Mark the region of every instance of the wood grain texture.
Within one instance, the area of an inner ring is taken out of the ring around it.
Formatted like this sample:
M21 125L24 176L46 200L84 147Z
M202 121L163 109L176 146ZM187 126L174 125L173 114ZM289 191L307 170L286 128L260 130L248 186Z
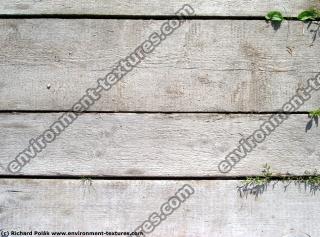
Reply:
M11 230L86 231L131 231L144 222L154 212L160 213L160 206L176 193L183 185L188 184L194 188L195 192L171 215L165 220L148 236L199 237L223 236L228 237L268 237L272 236L287 237L296 237L319 236L320 201L318 193L313 195L294 186L290 186L285 193L280 184L273 189L271 188L256 199L254 197L240 198L236 188L240 183L239 181L125 181L116 181L94 180L91 187L88 183L84 184L81 180L16 180L0 180L0 217L2 229Z
M302 22L290 22L289 32L287 22L283 23L281 28L277 31L264 21L196 20L187 22L164 42L144 61L102 97L90 110L97 111L192 111L277 111L310 77L314 77L319 70L320 60L318 56L320 49L319 38L311 48L312 35ZM161 21L82 19L1 19L0 24L0 71L1 75L0 94L0 110L69 110L76 101L81 98L87 88L96 87L96 80L105 76L120 59L128 55L155 30L159 29ZM319 107L320 94L315 94L311 100L302 107L300 111L308 111ZM288 46L292 51L292 56L288 51Z
M170 1L152 0L67 0L57 0L53 1L47 0L0 0L0 14L10 15L15 14L39 14L43 15L47 14L78 15L104 15L115 16L119 15L126 16L148 15L153 16L163 16L172 15L184 4L190 4L195 10L197 16L265 16L268 11L275 10L279 10L283 12L288 16L296 17L300 11L314 6L318 6L319 2L315 0L227 0L217 0L213 1L207 0L174 0Z
M24 167L20 174L29 175L82 175L105 176L162 176L166 177L179 176L197 176L201 177L212 176L222 176L218 169L218 164L238 145L240 140L250 136L270 115L244 115L202 114L133 114L84 114L68 128L40 154ZM320 129L314 126L307 134L305 128L309 120L306 115L293 115L282 124L262 143L238 163L231 172L225 175L233 176L260 175L263 164L268 163L275 173L289 173L301 175L307 170L320 169L319 163L320 159ZM2 136L0 147L1 174L11 174L5 170L8 163L27 147L31 138L36 138L58 119L60 114L34 113L30 114L0 114L0 132Z

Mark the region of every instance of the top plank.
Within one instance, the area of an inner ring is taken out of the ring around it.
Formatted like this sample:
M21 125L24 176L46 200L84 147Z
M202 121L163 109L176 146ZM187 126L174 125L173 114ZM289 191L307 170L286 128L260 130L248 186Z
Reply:
M85 15L112 16L172 16L182 5L187 4L191 5L194 9L197 16L206 16L247 17L245 16L254 17L265 16L268 11L277 10L284 12L286 16L292 17L296 17L301 10L316 6L320 6L319 0L214 0L173 0L169 2L158 0L138 0L134 1L130 0L57 0L53 1L45 0L0 0L0 14L3 15Z

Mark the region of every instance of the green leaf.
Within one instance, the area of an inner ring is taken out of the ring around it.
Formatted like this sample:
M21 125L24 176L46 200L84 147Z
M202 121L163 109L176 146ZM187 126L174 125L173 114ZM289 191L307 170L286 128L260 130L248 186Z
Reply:
M315 9L309 9L311 10L306 10L302 12L298 15L298 19L301 21L304 21L317 20L315 19L319 17L318 11Z
M317 110L311 111L309 112L309 116L312 118L319 117L320 115L320 109L315 109Z
M282 12L276 11L269 11L271 12L267 12L269 13L265 16L266 20L274 22L279 22L280 24L283 20L284 19L281 13Z

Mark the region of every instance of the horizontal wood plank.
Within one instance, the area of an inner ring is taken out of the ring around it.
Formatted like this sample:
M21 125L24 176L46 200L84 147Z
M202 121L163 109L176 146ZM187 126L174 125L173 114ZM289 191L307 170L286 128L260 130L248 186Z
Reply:
M43 15L47 14L72 15L100 15L115 16L119 15L124 16L139 16L143 15L158 16L165 16L172 15L184 4L189 4L194 8L197 16L265 16L268 11L275 10L280 10L287 16L295 17L302 10L315 6L319 6L319 2L316 0L233 0L217 0L213 1L207 0L174 0L170 1L152 0L136 0L134 1L128 0L57 0L53 1L47 0L0 0L0 14L10 15L31 14L38 14Z
M80 180L14 180L0 180L0 211L1 229L10 230L39 231L43 230L54 231L132 231L146 221L153 212L160 214L160 207L183 186L187 184L194 188L194 193L181 204L179 208L159 224L149 236L155 237L159 236L204 237L218 236L233 237L268 237L272 236L287 237L319 236L319 224L320 212L319 193L313 195L295 186L289 186L285 193L281 184L269 189L256 199L256 197L240 198L236 186L241 185L239 181L146 181L117 181L93 180L91 185Z
M46 149L40 153L27 164L18 175L82 175L105 176L162 176L166 177L179 176L197 176L202 177L259 175L264 164L268 163L275 173L303 175L306 170L320 169L319 163L320 157L320 130L314 125L306 134L305 129L309 119L305 114L292 115L241 161L228 174L222 174L218 169L218 164L234 149L238 146L241 139L246 138L268 119L270 115L253 115L239 114L235 115L213 114L135 114L97 114L91 113L82 115L53 142L47 145ZM6 169L8 163L12 160L29 145L29 139L36 138L44 132L54 122L60 117L59 113L22 114L0 114L0 132L2 136L0 147L1 174L11 174Z
M197 20L187 22L164 42L136 68L128 74L89 109L95 111L203 111L211 112L222 111L278 111L287 100L296 93L297 89L303 86L307 79L319 72L320 59L318 55L320 45L317 39L311 48L312 35L302 22L290 22L289 33L286 21L277 32L265 21L227 21L221 20L207 21ZM1 19L0 24L0 71L1 75L0 92L0 110L69 110L88 88L97 86L96 80L108 74L117 62L128 55L155 30L159 28L162 21L125 20L73 19ZM312 99L299 110L308 111L319 107L320 93L313 95Z

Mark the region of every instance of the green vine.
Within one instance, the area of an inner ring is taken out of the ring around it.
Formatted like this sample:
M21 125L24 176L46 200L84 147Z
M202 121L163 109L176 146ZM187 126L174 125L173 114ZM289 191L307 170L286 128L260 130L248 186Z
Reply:
M314 7L309 9L301 11L297 17L298 20L303 21L312 21L319 20L320 18L320 9L314 8ZM281 23L285 18L280 11L269 11L265 17L266 20L275 23Z
M298 20L303 21L312 21L316 20L320 18L320 10L315 8L310 8L310 9L302 11L298 16Z
M281 12L277 11L270 11L265 17L267 21L269 21L277 23L281 23L284 19L284 18Z

